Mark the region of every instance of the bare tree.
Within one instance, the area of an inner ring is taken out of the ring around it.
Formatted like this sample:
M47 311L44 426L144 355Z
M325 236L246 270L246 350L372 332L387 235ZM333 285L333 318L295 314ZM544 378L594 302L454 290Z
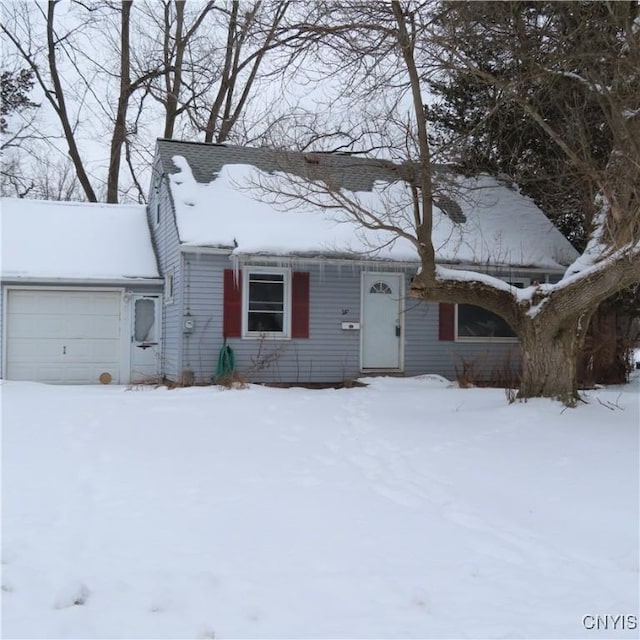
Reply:
M68 147L68 151L87 199L91 201L98 201L88 175L85 169L77 143L75 133L75 128L67 107L66 93L63 87L58 67L58 47L69 35L60 36L55 32L54 22L55 8L58 0L49 0L46 13L39 7L38 8L44 15L46 23L46 59L48 64L49 78L44 75L38 59L39 48L32 39L32 34L28 30L26 42L21 41L16 32L11 30L4 21L0 26L3 33L13 44L33 73L46 98L58 117L65 136Z
M87 0L61 4L56 0L45 3L8 2L0 34L32 72L39 87L56 116L64 137L65 152L69 154L86 198L94 202L103 192L111 203L127 192L125 166L138 200L145 199L140 174L147 172L151 157L149 139L157 135L194 137L202 134L205 140L222 142L232 135L241 143L262 135L279 116L271 104L281 98L267 88L264 79L284 74L288 57L275 58L273 54L294 42L299 35L288 15L291 3L283 0L257 0L249 4L238 0L187 2L183 0L145 1ZM93 156L98 145L108 164L100 166ZM299 6L295 14L305 14ZM251 101L260 92L260 99Z
M30 159L31 168L28 174L24 169L21 162L21 158L9 152L3 160L3 167L0 179L0 192L2 196L23 198L32 197L49 200L81 200L85 199L77 178L73 165L68 157L60 157L38 154Z
M204 127L205 141L210 142L215 138L218 143L226 140L245 107L254 85L263 60L268 51L280 43L281 32L280 28L290 3L287 1L271 2L266 11L261 2L256 2L240 16L240 3L233 2L228 17L226 42L223 65L216 96L211 105L206 123Z
M120 37L119 54L120 54L118 99L113 125L109 157L109 167L107 179L107 202L114 203L118 201L121 160L124 146L128 144L127 114L132 97L138 91L143 89L155 78L169 75L170 62L167 58L162 65L146 65L137 71L136 79L131 78L131 15L133 0L122 0L118 8L120 19L119 33ZM180 89L180 71L181 55L179 55L174 74L176 78L173 87L167 86L166 118L165 133L169 126L173 126L176 114L173 106L177 100L177 94ZM137 177L129 160L130 149L126 148L126 155L133 179L137 184ZM182 11L184 2L176 2L176 6ZM165 31L165 38L170 37ZM142 187L137 185L140 193Z
M252 105L252 97L261 91L260 100L263 104L258 118L264 130L274 120L268 116L271 99L265 93L265 80L276 78L286 72L291 52L304 44L296 28L297 18L306 13L299 7L292 13L290 0L256 0L249 2L230 0L220 3L209 2L188 13L184 2L165 0L161 28L164 35L162 54L165 72L161 80L150 84L151 95L162 104L165 114L165 137L172 137L178 120L182 115L182 129L203 135L205 142L224 142L237 130L237 139L246 142L251 128L242 123ZM151 20L159 20L153 4L147 13ZM286 49L289 53L276 59L273 54Z
M203 3L188 3L184 0L164 0L160 2L145 2L138 7L139 13L136 38L144 53L144 58L136 56L135 67L147 66L149 58L155 61L155 66L162 69L162 73L148 79L147 88L152 98L161 105L164 118L163 137L172 139L179 117L193 107L194 99L211 81L214 71L207 68L206 54L203 50L203 42L217 36L211 32L211 11L222 11L213 0Z
M486 308L503 318L517 334L522 348L522 374L519 397L556 397L571 405L578 399L576 363L591 315L601 301L640 279L640 104L639 100L640 30L635 13L607 3L606 27L567 47L566 26L554 23L552 7L545 3L531 5L530 26L544 32L519 38L521 25L492 22L494 47L503 47L498 54L518 58L521 75L507 78L497 70L475 66L457 44L486 26L461 19L445 28L433 21L436 3L394 0L390 3L372 2L331 2L319 4L314 19L304 27L321 42L323 58L345 77L346 95L353 110L360 104L379 105L375 120L386 125L383 145L407 182L411 198L405 208L389 208L385 214L364 207L326 185L336 203L366 228L391 230L413 242L423 266L411 285L411 295L419 299L470 304ZM521 292L488 274L461 273L437 264L433 236L433 202L436 186L433 176L425 82L431 72L445 73L450 69L462 70L520 104L526 116L535 122L564 155L567 163L594 185L598 195L598 209L585 252L557 284L535 284ZM524 78L552 85L559 76L588 85L597 97L613 140L612 151L605 167L587 153L581 136L568 137L544 119L520 84ZM576 56L591 59L585 75L575 73ZM543 60L533 54L542 41L548 53ZM500 31L511 35L499 39Z
M524 14L512 3L506 3L507 19L498 25L476 25L462 12L434 34L440 48L439 61L444 69L453 68L498 91L508 100L518 104L528 119L537 125L564 156L566 163L597 194L597 210L584 254L558 284L532 292L531 297L516 304L508 319L517 331L523 346L524 366L521 396L556 395L576 398L575 359L582 347L589 319L601 301L640 279L640 94L638 90L640 62L640 31L637 2L592 3L569 15L540 3ZM604 160L590 143L590 120L578 102L562 104L570 113L572 129L568 130L550 123L525 87L532 81L558 97L559 82L572 82L586 89L602 113L604 135L611 140L609 157ZM478 35L500 44L502 57L519 62L518 73L512 76L500 73L500 67L482 67L457 49L461 39L468 39ZM505 37L505 32L515 33L517 37Z
M538 204L579 251L584 250L596 207L597 184L566 159L566 154L524 110L520 101L512 99L494 83L488 83L467 72L469 64L461 66L447 65L446 72L431 78L429 83L437 101L429 106L429 116L440 144L447 143L453 160L466 172L486 172L506 175L516 182L521 190ZM506 55L504 49L495 46L496 38L512 38L515 32L523 50L529 37L537 44L525 53L538 67L553 68L545 62L553 52L541 45L545 31L531 20L540 14L526 2L478 2L471 3L444 3L436 13L443 32L462 21L484 26L465 30L465 38L456 38L456 47L464 49L464 59L473 60L473 67L493 70L503 78L519 78L519 94L527 96L527 102L565 139L569 139L593 165L603 169L609 160L614 142L605 112L600 105L601 95L588 84L575 79L589 73L593 63L591 56L585 56L582 42L590 40L590 32L605 30L615 37L615 26L606 19L609 8L604 2L576 3L555 3L546 18L549 30L564 26L565 49L577 46L583 53L571 59L572 74L547 75L542 83L538 73L522 73L522 56ZM594 315L579 369L583 380L618 383L626 380L629 369L629 350L635 339L631 318L640 316L640 289L632 287L605 301ZM617 10L633 11L637 2L618 2ZM610 58L605 65L617 62ZM499 32L493 24L502 26Z

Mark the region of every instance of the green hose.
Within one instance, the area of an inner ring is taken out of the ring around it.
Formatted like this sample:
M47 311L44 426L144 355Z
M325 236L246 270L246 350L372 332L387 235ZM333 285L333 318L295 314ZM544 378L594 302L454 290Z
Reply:
M225 344L220 350L218 360L216 372L216 381L219 382L229 379L233 374L235 370L235 356L231 347Z

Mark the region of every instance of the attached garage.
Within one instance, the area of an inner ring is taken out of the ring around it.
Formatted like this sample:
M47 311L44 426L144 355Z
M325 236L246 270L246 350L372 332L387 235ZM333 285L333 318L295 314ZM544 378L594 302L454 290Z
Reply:
M9 289L7 299L7 336L6 340L7 356L7 378L13 380L27 380L54 383L79 384L96 384L102 381L120 382L121 340L121 293L116 291L87 291L29 290Z
M161 338L157 325L162 305L162 280L159 276L148 227L145 206L139 206L43 201L20 199L2 199L0 210L0 282L1 286L0 305L0 378L60 384L120 384L157 379L159 373Z

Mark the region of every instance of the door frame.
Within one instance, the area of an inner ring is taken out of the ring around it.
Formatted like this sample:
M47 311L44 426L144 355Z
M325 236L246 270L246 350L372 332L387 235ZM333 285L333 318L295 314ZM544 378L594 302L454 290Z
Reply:
M129 312L129 333L127 342L128 346L128 365L127 382L131 381L132 377L133 359L133 349L135 334L135 303L137 299L148 298L155 298L155 312L157 355L157 374L159 377L162 373L162 327L163 321L162 317L164 302L162 293L145 293L139 292L131 292L128 302Z
M405 348L405 316L404 309L405 289L405 276L404 272L398 271L371 271L361 270L360 287L361 291L360 300L360 318L361 322L359 356L359 368L362 373L400 373L404 372ZM376 276L387 277L392 276L398 280L399 289L398 308L398 317L400 328L400 338L398 346L399 352L398 362L400 367L394 368L364 368L363 364L364 356L364 332L366 328L365 306L364 302L365 298L365 288L364 284L366 276Z

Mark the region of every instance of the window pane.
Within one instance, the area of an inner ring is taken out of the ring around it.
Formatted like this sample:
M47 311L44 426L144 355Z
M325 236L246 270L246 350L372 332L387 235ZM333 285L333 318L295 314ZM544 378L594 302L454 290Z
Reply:
M283 332L283 313L253 312L249 312L248 317L248 330L252 332Z
M385 294L391 294L392 292L391 288L386 283L382 282L378 282L371 286L369 293L374 294L378 293Z
M250 282L249 289L249 308L252 309L254 304L260 302L277 303L283 306L284 298L284 283Z
M165 273L165 297L167 301L172 300L174 293L174 277L173 272L170 271Z
M506 322L494 313L477 306L460 304L458 307L458 337L515 337L515 334Z
M150 299L136 299L135 305L134 339L138 342L144 342L155 341L155 301Z
M247 326L248 332L261 333L283 333L284 329L285 291L285 276L281 273L273 273L251 272L248 278L248 295Z
M283 274L278 274L256 273L250 273L250 281L253 282L259 281L278 282L284 282L284 278Z

